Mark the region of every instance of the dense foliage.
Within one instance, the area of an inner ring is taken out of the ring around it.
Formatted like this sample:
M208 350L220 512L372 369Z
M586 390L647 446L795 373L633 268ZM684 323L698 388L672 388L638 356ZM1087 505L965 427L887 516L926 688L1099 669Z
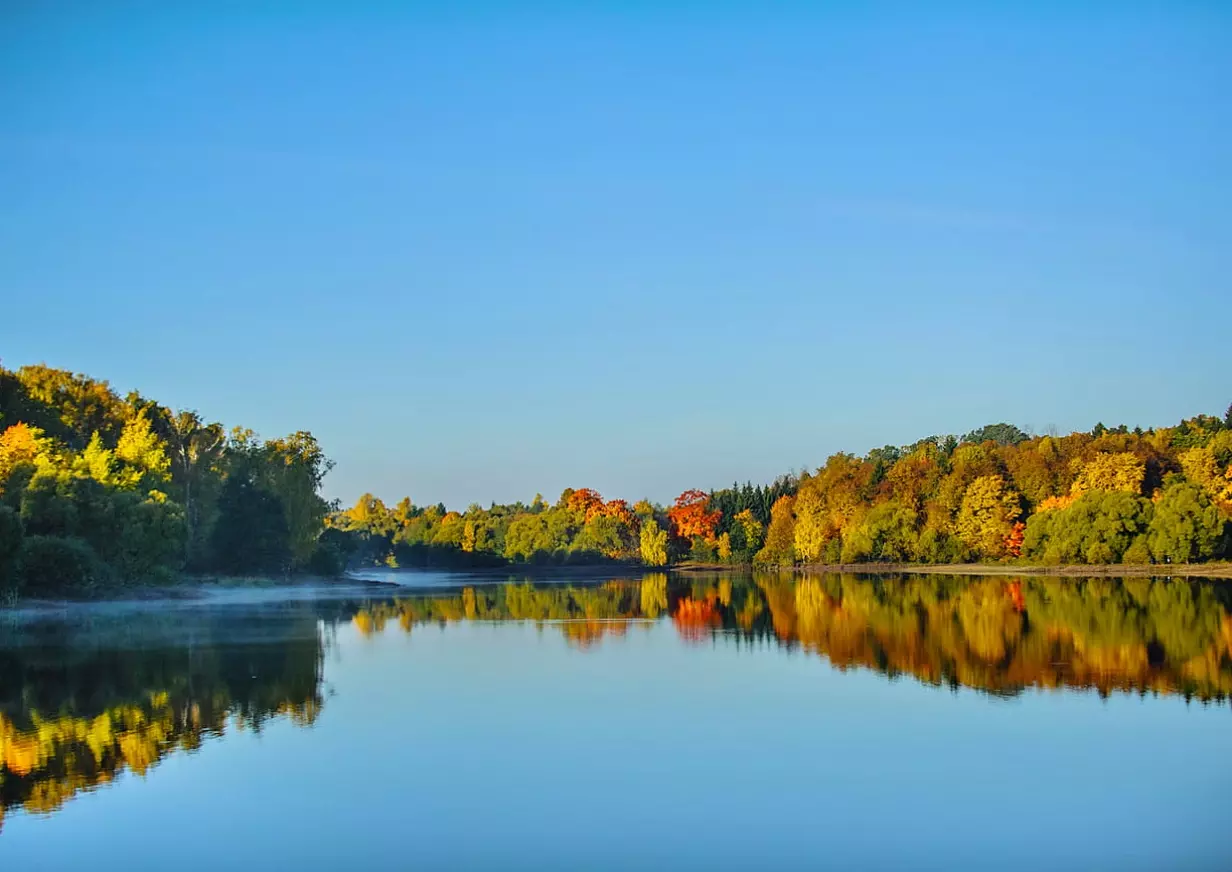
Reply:
M451 511L442 505L417 506L407 497L391 508L369 493L348 510L331 509L319 493L330 464L309 432L266 441L239 427L228 431L190 411L174 412L134 392L121 398L106 382L40 365L0 371L0 593L89 592L111 584L164 578L179 570L272 574L303 570L330 575L349 565L490 567L511 564L629 563L658 567L681 563L768 565L1002 561L1060 564L1193 562L1227 556L1232 545L1232 408L1226 417L1198 416L1174 427L1148 430L1096 426L1090 433L1032 437L1010 424L992 424L959 437L933 436L904 447L884 446L865 455L835 454L815 471L781 477L770 485L684 491L670 506L605 498L591 488L566 489L553 504L543 500Z
M450 512L442 506L418 507L406 498L391 509L370 493L328 520L339 556L367 563L472 565L629 561L657 567L680 562L783 565L875 562L940 564L981 561L1016 561L1050 564L1159 563L1201 561L1228 555L1232 534L1232 412L1225 419L1202 415L1173 427L1146 431L1098 426L1089 433L1031 437L1009 424L992 424L964 436L934 436L905 447L885 446L862 457L837 453L815 472L783 477L768 487L738 486L713 492L685 491L671 506L608 500L591 489L566 489L553 505L543 500Z
M106 382L44 366L27 366L14 372L0 368L0 593L32 595L91 592L116 584L163 579L182 569L242 573L281 573L321 564L319 539L329 506L319 495L320 482L330 465L311 433L299 432L282 439L262 441L250 431L237 428L227 434L221 424L206 423L193 411L174 412L133 392L122 399Z

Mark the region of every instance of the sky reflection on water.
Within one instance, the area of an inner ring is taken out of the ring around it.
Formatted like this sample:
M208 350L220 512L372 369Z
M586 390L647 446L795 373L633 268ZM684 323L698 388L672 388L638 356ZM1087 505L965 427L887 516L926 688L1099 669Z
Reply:
M1229 672L1227 598L1218 586L1063 582L951 581L755 578L671 577L584 586L519 586L433 592L433 597L247 604L90 622L69 630L53 623L6 631L0 682L3 820L0 860L34 868L97 866L212 868L226 856L275 867L565 868L732 867L778 863L869 868L1227 869L1225 841ZM522 611L546 620L511 620Z

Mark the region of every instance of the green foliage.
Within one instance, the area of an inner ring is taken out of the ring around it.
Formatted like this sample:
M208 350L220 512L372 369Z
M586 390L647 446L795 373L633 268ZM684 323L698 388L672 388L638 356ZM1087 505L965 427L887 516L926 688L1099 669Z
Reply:
M122 518L121 532L115 541L114 550L108 549L108 561L124 579L135 581L156 581L165 579L179 564L182 557L186 532L182 507L163 498L140 499L135 495L127 495L121 504Z
M224 572L232 574L255 573L281 573L288 569L291 556L290 539L282 503L277 496L242 475L234 475L225 482L219 501L219 517L214 526L211 541L214 565Z
M18 588L20 577L18 572L19 560L23 543L23 530L18 513L6 506L0 506L0 592L14 591Z
M1232 516L1232 431L1217 417L1199 415L1165 431L1098 427L1089 433L1031 438L1011 424L990 424L963 437L931 436L908 445L876 447L864 457L835 453L817 471L786 475L766 486L736 485L709 493L687 490L667 511L645 500L631 506L584 488L566 488L553 506L543 499L450 512L442 505L420 507L406 497L392 509L369 493L348 511L337 511L319 495L331 463L306 430L268 441L245 429L226 430L191 411L173 412L134 392L121 399L106 382L39 365L0 375L0 504L16 512L24 535L83 539L114 579L139 580L161 577L180 568L221 572L283 572L307 569L330 575L346 564L477 566L531 563L641 562L660 567L678 559L783 565L839 561L942 562L1011 558L1020 553L1023 512L1033 512L1025 558L1076 561L1205 559L1227 550L1226 519ZM1141 524L1155 511L1138 503L1105 504L1107 490L1159 499L1162 509L1148 536ZM1094 494L1074 510L1070 504L1082 494ZM1176 492L1178 481L1199 488Z
M49 595L67 593L86 593L111 581L109 571L86 541L73 537L35 535L25 537L22 547L21 564L22 587L28 595Z
M307 569L311 574L327 577L334 577L342 574L346 566L346 558L343 552L338 546L327 541L319 541L307 565ZM326 539L323 535L322 540Z
M701 537L695 537L690 541L689 559L696 562L709 564L717 561L718 557L717 549L715 544L707 541Z
M905 562L915 559L919 549L918 516L911 508L894 502L880 504L871 510L843 541L841 558L844 563L868 560L891 562Z
M920 562L930 564L946 564L963 562L966 557L966 553L960 540L955 537L934 528L926 528L920 535L917 545L916 559Z
M1189 482L1177 481L1165 487L1155 507L1147 537L1150 552L1156 560L1183 563L1207 559L1220 554L1226 549L1228 537L1226 529L1228 524L1200 486Z
M1066 508L1037 513L1028 519L1022 553L1029 559L1052 565L1075 563L1120 563L1133 546L1132 558L1140 562L1142 555L1139 540L1146 532L1152 516L1152 507L1149 502L1129 493L1117 491L1092 491L1083 495Z
M980 444L990 440L1001 446L1008 446L1027 441L1030 437L1016 426L1006 423L996 423L987 425L964 435L961 442Z

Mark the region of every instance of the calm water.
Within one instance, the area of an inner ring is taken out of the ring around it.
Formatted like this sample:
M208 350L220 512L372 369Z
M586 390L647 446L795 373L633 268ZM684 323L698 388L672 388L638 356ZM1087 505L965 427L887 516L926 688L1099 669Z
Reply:
M78 607L54 614L0 617L0 869L420 868L425 869L857 868L868 869L1232 870L1232 706L1232 585L1161 581L739 576L679 577L538 585L436 575L406 577L431 589L234 592L197 601Z

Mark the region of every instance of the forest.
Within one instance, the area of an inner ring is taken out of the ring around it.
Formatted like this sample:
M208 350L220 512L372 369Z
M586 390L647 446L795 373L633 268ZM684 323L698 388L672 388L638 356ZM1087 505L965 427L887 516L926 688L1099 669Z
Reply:
M448 511L441 505L418 507L407 497L391 508L371 494L325 520L339 549L354 561L395 566L623 562L659 567L682 563L779 566L878 563L1138 564L1199 562L1227 556L1232 542L1232 410L1222 418L1202 415L1168 428L1144 430L1098 425L1090 432L1032 437L1010 424L993 424L962 436L933 436L904 447L884 446L863 456L835 453L816 471L784 476L767 486L745 484L708 492L689 489L666 508L647 501L606 500L592 488L566 489L553 505L537 495L532 502Z
M0 595L87 594L131 584L172 581L182 573L283 574L302 570L334 575L343 568L319 540L331 506L320 495L321 481L331 466L314 436L305 430L276 439L262 439L250 430L205 421L195 411L174 411L133 391L123 398L105 381L37 364L12 371L0 368Z
M235 575L337 574L349 566L459 567L612 564L664 567L681 564L779 566L875 563L1139 564L1200 562L1229 556L1232 545L1232 408L1222 417L1199 415L1167 428L1095 427L1090 432L1033 436L1010 424L993 424L963 435L930 436L907 446L876 448L864 455L834 453L816 470L787 474L768 484L685 491L669 505L606 498L591 488L568 488L551 504L538 494L528 503L472 505L461 512L404 498L391 508L370 493L345 510L321 496L322 481L332 465L310 431L265 440L249 429L208 422L192 410L173 410L135 391L121 397L106 381L40 364L0 372L0 597L89 594L130 584L171 581L185 573Z

